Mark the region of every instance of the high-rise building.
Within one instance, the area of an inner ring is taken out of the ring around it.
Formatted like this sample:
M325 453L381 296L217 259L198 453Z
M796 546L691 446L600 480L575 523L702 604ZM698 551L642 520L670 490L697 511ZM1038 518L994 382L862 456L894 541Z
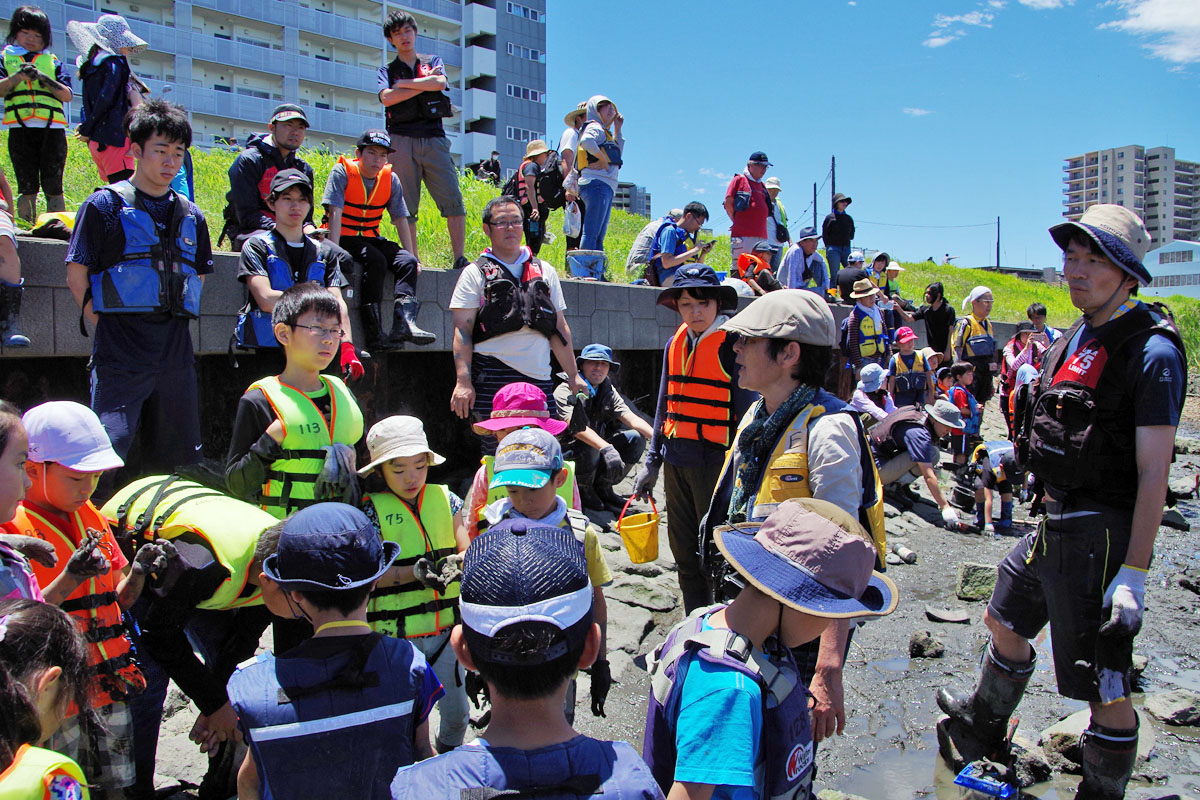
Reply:
M649 218L651 214L651 193L643 187L630 182L618 182L617 190L614 194L613 208L622 209L634 214Z
M443 58L455 114L444 122L452 151L461 164L486 159L494 148L505 167L515 167L523 157L526 140L545 137L546 41L545 0L410 0L404 3L370 0L46 0L37 3L51 19L54 52L66 63L73 63L77 55L64 29L68 19L93 22L104 12L124 15L134 33L148 41L150 48L131 58L131 69L151 87L153 93L185 106L191 114L196 144L202 148L230 139L242 144L251 132L263 132L272 108L282 101L304 106L311 125L305 144L345 149L368 127L383 127L383 109L377 98L377 69L395 56L380 27L389 10L399 7L415 15L419 29L417 52ZM0 0L0 14L7 20L20 1ZM79 102L71 107L72 122L78 123Z
M1114 203L1128 208L1144 219L1154 247L1178 240L1194 241L1200 239L1200 163L1177 160L1174 149L1169 147L1144 148L1138 145L1094 151L1064 159L1064 217L1078 221L1086 208L1097 203Z

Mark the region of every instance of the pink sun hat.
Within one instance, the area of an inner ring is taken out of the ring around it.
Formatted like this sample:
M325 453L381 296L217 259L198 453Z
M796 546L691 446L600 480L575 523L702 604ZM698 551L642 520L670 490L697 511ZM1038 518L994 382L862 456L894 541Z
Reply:
M473 430L480 435L516 427L534 426L542 429L553 435L558 436L566 429L568 423L551 417L547 407L547 398L545 392L533 384L521 382L506 385L495 394L490 418L473 424Z

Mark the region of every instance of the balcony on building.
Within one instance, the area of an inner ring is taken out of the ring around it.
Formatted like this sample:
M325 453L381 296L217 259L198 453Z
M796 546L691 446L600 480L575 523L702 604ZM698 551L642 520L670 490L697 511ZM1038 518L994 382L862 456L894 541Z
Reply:
M496 51L479 45L470 45L466 50L463 67L463 78L468 81L483 76L493 76L497 74L497 60Z
M469 3L463 10L462 24L464 37L469 38L481 35L495 35L497 31L497 13L495 8L478 3Z

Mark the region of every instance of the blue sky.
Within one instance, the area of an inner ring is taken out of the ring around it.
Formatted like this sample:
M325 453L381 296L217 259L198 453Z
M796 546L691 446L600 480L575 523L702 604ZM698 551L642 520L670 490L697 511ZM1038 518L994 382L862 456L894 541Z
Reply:
M831 156L837 157L837 189L852 196L858 243L910 261L951 253L965 266L995 262L995 217L1001 217L1001 261L1007 265L1057 266L1061 257L1045 230L1061 217L1063 158L1089 150L1130 144L1175 146L1178 158L1200 162L1200 0L851 0L667 3L650 0L558 1L548 8L548 135L557 142L563 113L593 93L611 96L625 116L626 154L621 176L651 189L656 216L696 198L708 205L715 230L726 231L729 223L721 206L725 187L753 149L768 152L795 232L801 215L811 223L812 188L827 181ZM828 184L818 192L818 219L829 211Z

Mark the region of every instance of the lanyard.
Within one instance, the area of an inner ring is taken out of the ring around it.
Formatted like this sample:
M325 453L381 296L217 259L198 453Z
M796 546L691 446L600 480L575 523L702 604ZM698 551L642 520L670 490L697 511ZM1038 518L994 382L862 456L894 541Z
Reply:
M360 627L366 629L369 633L371 630L370 626L367 622L359 620L339 620L322 624L314 631L314 636L319 635L324 631L328 629L356 627Z

